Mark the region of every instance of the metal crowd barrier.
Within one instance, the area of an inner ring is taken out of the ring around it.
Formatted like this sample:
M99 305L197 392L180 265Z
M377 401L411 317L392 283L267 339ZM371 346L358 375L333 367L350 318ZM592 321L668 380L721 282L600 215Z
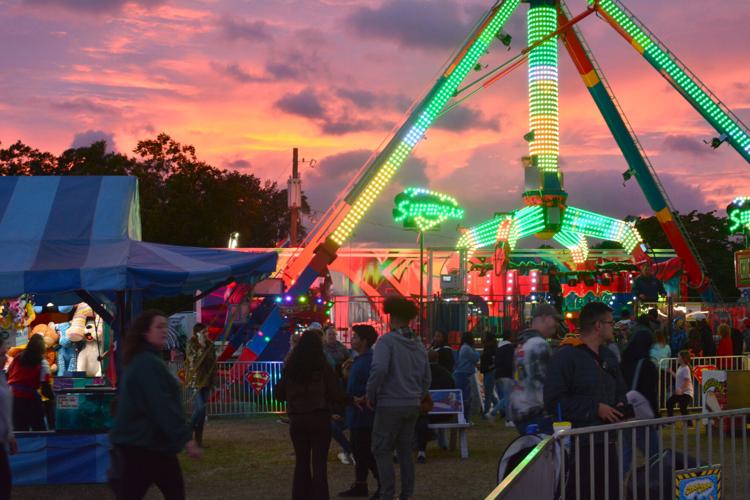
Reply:
M667 401L673 392L675 380L674 377L679 365L677 357L672 358L664 358L660 360L658 368L658 393L659 411L667 411ZM750 356L744 355L739 356L719 356L699 357L691 358L691 363L694 373L696 368L714 367L719 370L750 370ZM702 409L703 405L700 383L694 378L694 397L692 403L687 407L693 410Z
M281 378L283 363L279 361L257 362L230 362L217 362L217 383L212 390L207 407L207 416L247 416L261 414L282 413L286 411L286 404L275 401L274 393L277 382ZM181 380L183 391L183 405L187 413L192 412L194 406L196 391L193 387L186 385L183 376ZM179 378L184 366L182 363L172 363L172 369Z
M498 485L486 498L507 500L588 499L602 500L696 498L750 499L748 451L748 419L750 408L712 413L635 421L561 431L554 436L544 437L532 450ZM640 448L651 450L647 459L639 452L629 452ZM677 492L686 490L694 496L680 496Z

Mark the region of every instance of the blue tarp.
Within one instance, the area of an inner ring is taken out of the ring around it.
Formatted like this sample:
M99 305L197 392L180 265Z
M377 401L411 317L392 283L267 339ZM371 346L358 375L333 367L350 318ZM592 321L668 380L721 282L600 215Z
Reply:
M137 179L133 177L51 177L0 177L0 297L16 297L23 293L60 294L81 290L106 293L126 290L141 291L144 297L167 296L207 289L230 278L243 282L252 281L276 270L277 253L251 254L215 249L176 246L142 242L140 222Z
M109 448L110 448L108 434L63 434L41 433L16 433L18 453L9 457L14 485L64 484L89 483L105 483L110 463Z

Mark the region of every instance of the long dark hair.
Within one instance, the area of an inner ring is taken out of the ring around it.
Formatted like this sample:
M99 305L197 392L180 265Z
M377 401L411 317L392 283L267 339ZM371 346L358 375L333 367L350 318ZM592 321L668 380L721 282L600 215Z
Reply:
M140 352L148 348L148 343L144 336L149 330L155 318L160 316L166 318L165 314L158 310L153 309L144 311L137 317L132 322L122 342L123 358L123 363L126 367L134 357Z
M44 336L36 334L30 338L25 350L20 354L19 361L23 366L34 366L41 363L46 350L46 345L44 341Z
M324 366L327 362L323 351L322 334L321 330L307 330L302 335L286 361L285 372L289 379L298 383L306 383L312 379L317 379Z

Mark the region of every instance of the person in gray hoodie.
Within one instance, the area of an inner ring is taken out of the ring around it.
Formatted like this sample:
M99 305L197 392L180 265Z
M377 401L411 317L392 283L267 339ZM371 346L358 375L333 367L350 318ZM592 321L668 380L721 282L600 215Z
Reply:
M368 407L374 408L374 419L372 435L372 451L375 458L380 476L380 500L391 500L395 494L395 473L392 458L395 449L398 456L401 474L401 488L400 499L408 499L414 495L415 475L412 448L416 422L420 412L420 404L430 388L431 373L425 348L409 327L409 323L417 314L417 308L412 302L402 298L388 298L384 303L384 312L390 315L390 332L380 337L373 349L373 358L366 393Z

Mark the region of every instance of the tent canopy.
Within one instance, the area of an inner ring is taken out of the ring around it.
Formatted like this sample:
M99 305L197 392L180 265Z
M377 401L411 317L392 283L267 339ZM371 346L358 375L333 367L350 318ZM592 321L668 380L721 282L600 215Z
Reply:
M52 295L82 290L107 293L128 290L141 291L145 297L166 296L205 290L230 278L240 282L250 282L264 277L275 270L277 253L249 254L226 250L176 246L142 242L141 235L137 179L133 177L51 177L0 177L0 297L15 297L25 293Z

